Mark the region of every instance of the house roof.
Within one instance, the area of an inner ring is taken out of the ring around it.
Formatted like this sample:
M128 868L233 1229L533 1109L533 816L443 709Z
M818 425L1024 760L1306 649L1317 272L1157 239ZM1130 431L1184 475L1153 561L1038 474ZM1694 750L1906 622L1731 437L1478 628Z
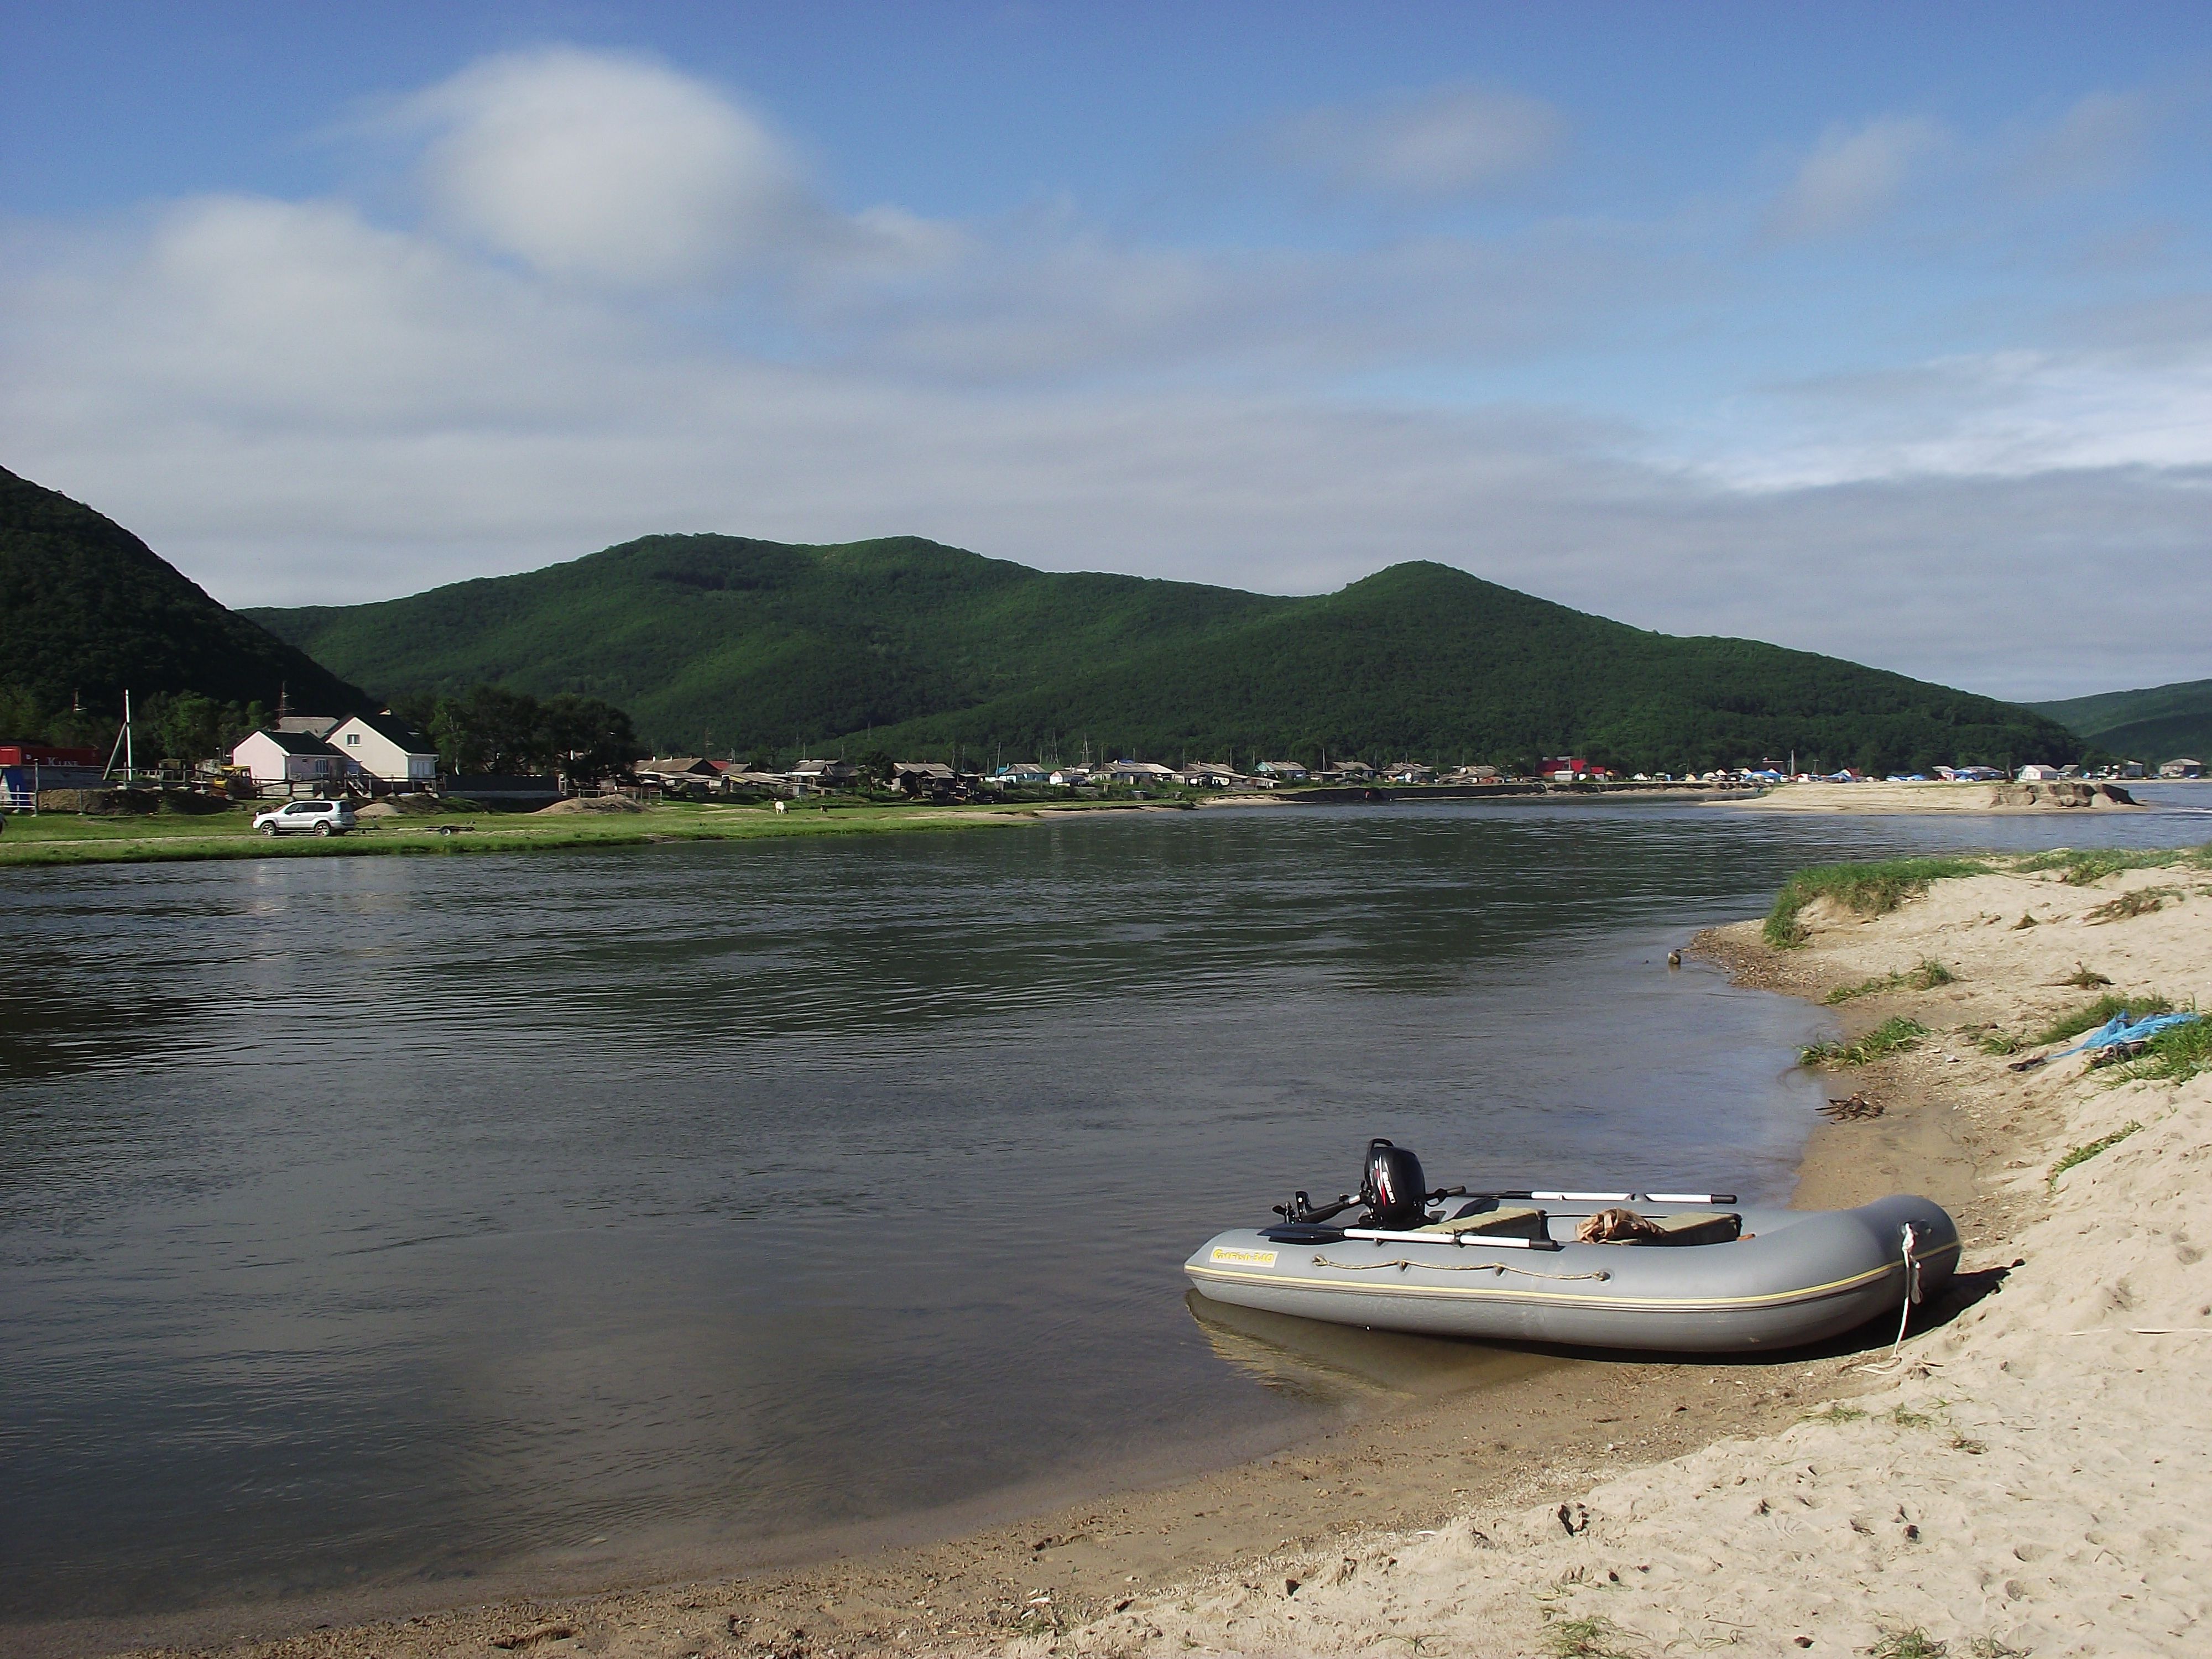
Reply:
M386 711L379 714L354 715L332 730L343 729L345 725L357 724L374 732L403 750L411 754L434 754L435 746L428 737L408 722Z
M307 734L319 738L325 737L342 722L343 715L288 715L280 718L272 729L279 732Z
M266 738L288 754L297 756L337 756L339 751L319 738L304 732L265 730L250 735Z
M641 772L652 772L667 775L696 774L703 775L714 773L719 769L713 763L700 757L679 757L649 758L636 763L635 769Z

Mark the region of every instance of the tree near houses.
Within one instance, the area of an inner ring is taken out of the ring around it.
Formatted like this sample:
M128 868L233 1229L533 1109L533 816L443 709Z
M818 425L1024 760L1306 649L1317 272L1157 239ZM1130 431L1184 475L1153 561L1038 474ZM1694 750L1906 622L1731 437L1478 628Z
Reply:
M455 773L512 773L556 769L572 783L593 782L623 771L641 754L629 714L602 700L562 693L544 700L490 684L479 684L460 696L407 697L394 705L395 712L419 725L436 744L443 768Z

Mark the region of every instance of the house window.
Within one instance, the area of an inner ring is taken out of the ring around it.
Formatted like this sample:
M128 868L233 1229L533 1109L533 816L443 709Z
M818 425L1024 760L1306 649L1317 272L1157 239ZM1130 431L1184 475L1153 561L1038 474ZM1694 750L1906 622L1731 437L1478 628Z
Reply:
M359 741L359 734L356 732L348 732L345 740L348 745L351 746L357 745Z

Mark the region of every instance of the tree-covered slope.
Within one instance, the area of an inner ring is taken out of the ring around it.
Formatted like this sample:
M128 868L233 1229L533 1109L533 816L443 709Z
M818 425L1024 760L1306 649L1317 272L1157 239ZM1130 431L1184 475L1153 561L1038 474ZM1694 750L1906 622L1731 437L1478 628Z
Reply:
M295 707L337 713L369 706L364 695L258 623L226 609L124 528L83 504L0 468L0 682L45 708L64 708L79 698L88 709L113 710L126 689L143 697L191 691L224 702L276 704L283 688Z
M2099 749L2120 756L2156 763L2182 757L2203 760L2212 754L2212 679L2028 705L2038 712L2061 723Z
M314 656L387 696L423 691L454 693L486 681L542 696L567 691L601 697L629 711L647 741L686 744L791 746L973 705L1051 681L1083 660L1119 655L1152 641L1196 641L1219 626L1296 603L1228 589L1113 575L1048 574L908 537L822 547L790 545L714 535L653 535L538 572L466 582L374 605L250 612Z
M2008 763L2078 752L2079 742L2051 723L2014 706L1838 659L1739 639L1669 637L1578 612L1437 564L1411 563L1219 631L1200 653L1156 648L1079 673L1067 683L933 719L889 735L910 744L1006 743L1010 752L1079 731L1097 746L1170 759L1342 755L1506 763L1571 751L1637 769L1683 771L1771 759L1875 770L1978 761Z
M1048 574L910 538L811 548L712 536L652 537L544 571L465 583L377 605L253 613L286 637L386 696L497 682L539 696L573 690L629 708L647 743L784 752L837 743L927 750L951 744L1026 757L1078 746L1169 759L1329 753L1508 763L1574 751L1638 769L1683 769L1784 757L1878 769L1949 762L2069 759L2081 745L2065 730L2023 709L1832 659L1740 640L1671 638L1577 612L1437 564L1401 564L1331 595L1295 599L1114 575Z

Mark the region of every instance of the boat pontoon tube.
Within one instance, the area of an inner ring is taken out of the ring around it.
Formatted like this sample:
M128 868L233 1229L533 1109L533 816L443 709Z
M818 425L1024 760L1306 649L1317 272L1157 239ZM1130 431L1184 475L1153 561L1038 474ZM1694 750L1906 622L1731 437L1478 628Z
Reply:
M1705 1243L1584 1243L1571 1242L1578 1223L1602 1206L1590 1199L1547 1210L1521 1237L1293 1226L1224 1231L1200 1249L1184 1266L1197 1291L1215 1301L1371 1328L1490 1340L1657 1352L1741 1352L1807 1345L1851 1329L1940 1288L1955 1269L1960 1243L1952 1218L1929 1200L1901 1194L1843 1212L1741 1207L1741 1237ZM1636 1212L1663 1224L1711 1212L1713 1206L1643 1202Z

